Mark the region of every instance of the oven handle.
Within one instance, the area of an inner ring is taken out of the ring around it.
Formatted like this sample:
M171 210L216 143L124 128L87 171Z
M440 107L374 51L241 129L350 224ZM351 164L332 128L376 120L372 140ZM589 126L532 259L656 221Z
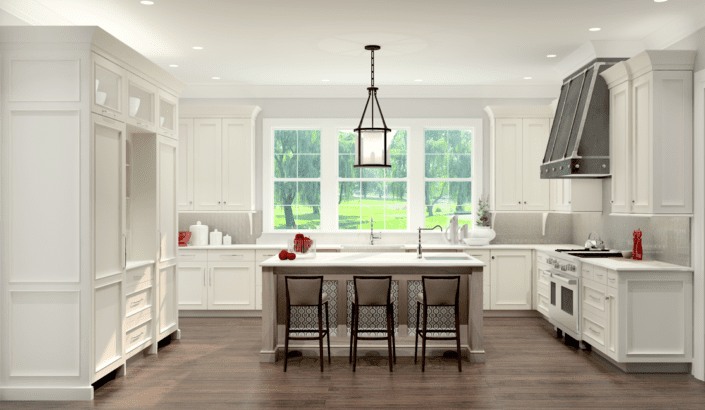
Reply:
M570 285L577 285L577 280L568 278L561 274L553 271L552 269L551 272L551 277L566 283Z

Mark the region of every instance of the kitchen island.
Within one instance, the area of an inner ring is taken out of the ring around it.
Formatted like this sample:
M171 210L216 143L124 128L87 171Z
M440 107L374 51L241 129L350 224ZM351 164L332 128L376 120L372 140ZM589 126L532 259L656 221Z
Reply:
M324 292L328 293L330 302L331 355L346 356L349 352L350 307L353 295L353 275L392 275L392 299L394 307L397 356L409 356L414 354L414 344L416 317L416 295L422 291L421 276L461 275L460 301L461 347L471 362L484 362L485 354L482 343L483 287L483 273L484 263L467 255L450 255L446 253L425 253L420 260L415 253L322 253L313 259L279 260L276 256L261 263L263 276L262 347L260 354L260 362L275 362L283 349L286 312L285 276L324 276ZM301 350L303 354L317 354L318 344L308 341L298 341L289 348ZM364 355L365 351L386 350L386 344L378 341L367 341L359 346L360 355ZM435 341L426 345L431 353L435 350L455 350L454 344L444 341ZM301 307L304 311L292 313L292 320L305 321L316 317ZM452 320L452 309L440 315ZM429 330L435 325L429 319ZM368 319L374 321L375 317L371 314Z

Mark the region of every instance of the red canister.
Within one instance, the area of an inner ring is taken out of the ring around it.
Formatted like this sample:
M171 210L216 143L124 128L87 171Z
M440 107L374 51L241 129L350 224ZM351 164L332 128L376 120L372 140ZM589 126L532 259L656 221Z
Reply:
M633 240L634 242L632 255L634 260L642 260L643 256L642 239L642 233L640 229L638 229L633 232Z

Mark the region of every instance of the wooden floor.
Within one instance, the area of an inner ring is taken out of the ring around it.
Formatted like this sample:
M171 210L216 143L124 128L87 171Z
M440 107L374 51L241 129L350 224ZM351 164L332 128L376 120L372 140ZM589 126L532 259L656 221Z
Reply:
M184 409L236 409L297 408L318 409L369 408L428 409L473 408L510 409L514 408L609 409L641 408L656 409L705 409L705 384L688 375L625 374L596 355L567 346L555 338L552 326L541 318L486 318L484 327L487 362L483 364L465 363L460 374L453 359L434 358L428 363L424 374L411 358L400 357L393 373L389 373L386 358L361 357L356 373L352 373L347 358L334 357L332 365L320 374L318 358L290 358L288 372L283 374L282 363L259 363L261 324L260 318L181 318L182 339L160 348L158 356L144 357L129 367L127 376L112 380L96 390L94 402L2 402L1 409L81 409L85 408Z

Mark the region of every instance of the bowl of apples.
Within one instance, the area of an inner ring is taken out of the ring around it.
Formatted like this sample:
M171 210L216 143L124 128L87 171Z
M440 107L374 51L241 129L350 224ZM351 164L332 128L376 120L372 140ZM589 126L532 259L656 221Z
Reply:
M288 240L288 252L293 253L299 258L315 258L316 250L316 241L299 233L294 237L296 238Z

